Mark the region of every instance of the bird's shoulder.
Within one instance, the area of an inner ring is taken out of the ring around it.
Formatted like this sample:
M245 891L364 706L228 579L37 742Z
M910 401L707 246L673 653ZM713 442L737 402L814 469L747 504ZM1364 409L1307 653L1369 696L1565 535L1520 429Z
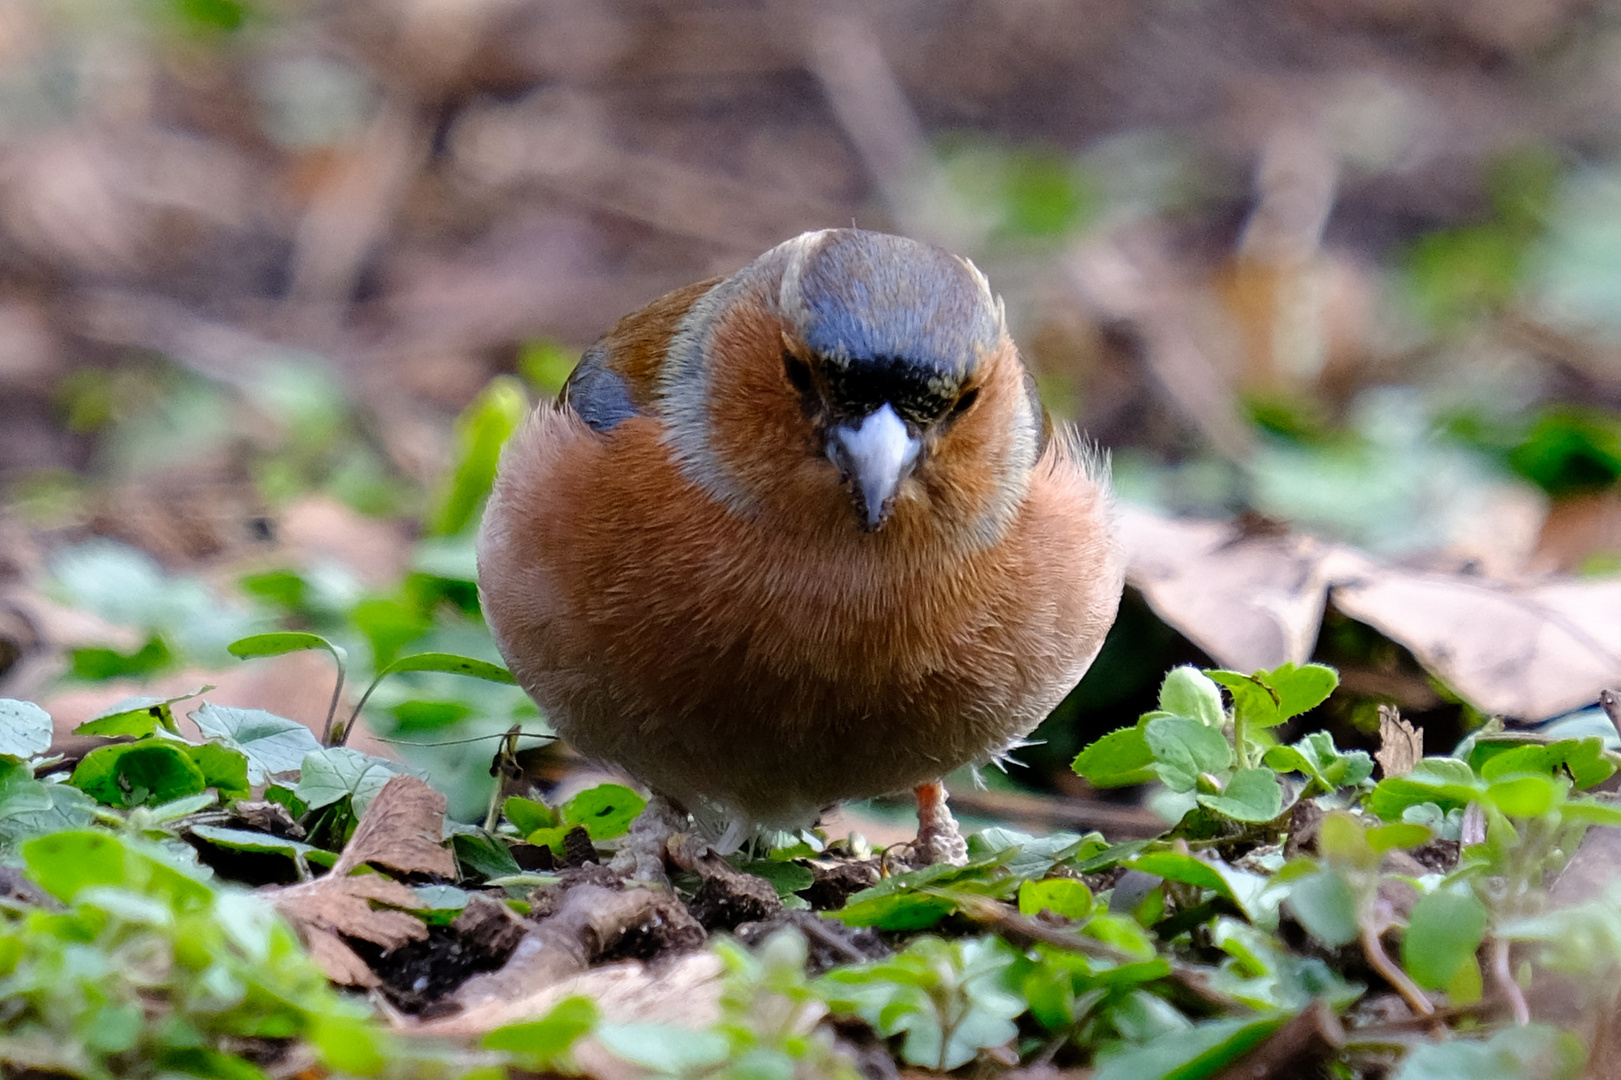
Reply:
M717 277L687 285L664 295L622 319L587 350L563 386L562 401L599 434L609 431L625 420L649 412L658 397L669 346L681 322L696 301L725 279Z

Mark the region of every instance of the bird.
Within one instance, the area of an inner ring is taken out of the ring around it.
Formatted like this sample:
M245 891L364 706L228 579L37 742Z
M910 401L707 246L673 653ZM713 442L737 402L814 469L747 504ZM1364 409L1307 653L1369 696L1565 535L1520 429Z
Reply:
M542 401L504 446L477 540L482 609L511 672L564 739L585 756L622 769L654 796L632 836L652 837L632 860L640 877L656 875L660 844L677 830L702 837L723 855L770 831L802 829L839 802L915 790L920 822L913 863L962 862L967 848L946 804L943 777L962 766L997 761L1019 745L1086 673L1116 615L1125 573L1104 456L1066 427L1054 427L1009 332L1003 303L974 263L931 244L882 232L840 228L807 232L777 245L734 273L678 288L622 319L584 353L555 401Z

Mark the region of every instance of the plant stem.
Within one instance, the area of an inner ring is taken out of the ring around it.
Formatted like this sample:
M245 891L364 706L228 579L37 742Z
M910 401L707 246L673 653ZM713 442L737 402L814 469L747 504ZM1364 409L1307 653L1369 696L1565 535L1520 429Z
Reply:
M335 649L331 651L337 667L337 676L334 689L322 735L322 742L324 746L332 747L333 725L346 677L346 666L343 658Z
M1510 969L1510 949L1508 940L1498 938L1493 940L1490 949L1490 965L1494 981L1509 1004L1515 1023L1521 1027L1530 1023L1529 1007L1523 993Z
M1430 1016L1436 1011L1427 996L1385 952L1377 934L1369 922L1363 921L1360 925L1360 940L1364 953L1370 964L1402 997L1417 1015Z

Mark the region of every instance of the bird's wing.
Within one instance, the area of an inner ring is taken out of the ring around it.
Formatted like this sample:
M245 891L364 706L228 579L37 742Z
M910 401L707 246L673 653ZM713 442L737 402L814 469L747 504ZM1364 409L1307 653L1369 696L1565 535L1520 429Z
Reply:
M724 279L714 278L672 291L622 319L586 352L563 386L562 399L597 433L610 431L625 419L647 412L658 396L661 373L674 332L695 301Z

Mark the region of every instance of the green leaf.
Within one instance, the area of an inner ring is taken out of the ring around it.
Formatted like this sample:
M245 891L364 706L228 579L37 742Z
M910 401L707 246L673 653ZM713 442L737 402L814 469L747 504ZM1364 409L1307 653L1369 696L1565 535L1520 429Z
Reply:
M1362 986L1346 982L1319 957L1299 955L1286 947L1276 936L1233 918L1224 917L1216 919L1210 931L1211 942L1229 956L1210 980L1211 989L1234 998L1254 1009L1305 1009L1314 999L1322 998L1337 1012L1348 1007L1365 992Z
M165 699L149 697L134 697L125 699L101 712L75 729L75 734L108 736L129 735L140 737L152 735L160 728L172 734L180 733L171 707L179 702L193 699L214 688L204 686L194 691Z
M1094 905L1094 898L1090 889L1081 881L1067 878L1056 878L1037 881L1027 880L1021 883L1018 894L1018 908L1022 915L1037 915L1044 910L1059 916L1072 919L1084 919L1091 915Z
M816 876L810 868L794 862L787 862L769 859L759 859L744 862L737 868L741 871L761 878L770 883L780 897L791 896L813 885Z
M1170 851L1162 851L1141 855L1129 863L1130 867L1148 874L1214 891L1229 900L1235 899L1229 884L1215 868L1193 856Z
M1143 735L1155 759L1155 768L1162 781L1174 791L1187 792L1194 790L1202 774L1221 775L1231 769L1234 759L1232 747L1221 733L1196 721L1180 717L1157 717L1143 726Z
M1546 775L1520 775L1493 780L1486 789L1486 798L1509 817L1538 817L1563 800L1564 783Z
M1368 828L1364 835L1367 843L1371 850L1380 854L1396 849L1405 849L1419 846L1429 841L1434 834L1430 828L1422 823L1404 822L1397 822Z
M538 829L555 827L558 823L557 815L542 802L514 796L506 799L503 804L503 816L516 827L519 833L526 836Z
M1484 779L1491 780L1514 773L1527 772L1568 772L1577 787L1587 788L1603 781L1615 773L1617 765L1605 753L1604 742L1599 736L1542 743L1507 742L1486 738L1479 739L1469 753L1469 762Z
M71 903L82 889L98 885L121 885L126 880L125 849L117 838L108 833L83 831L58 833L33 840L22 847L33 880L48 892L62 901Z
M1274 820L1281 814L1284 794L1274 771L1264 768L1238 770L1227 783L1220 795L1198 794L1199 804L1235 820L1248 823L1262 823Z
M1465 965L1473 960L1484 938L1488 917L1485 906L1468 886L1460 883L1440 888L1419 898L1409 917L1409 924L1401 943L1402 964L1418 985L1431 990L1445 989Z
M1373 759L1361 750L1341 752L1334 746L1331 735L1325 731L1311 732L1293 746L1276 746L1267 752L1264 759L1267 765L1280 772L1292 771L1306 774L1327 793L1342 787L1359 785L1372 775Z
M1338 684L1338 673L1332 668L1322 664L1310 663L1298 667L1290 662L1261 674L1261 678L1277 693L1279 718L1286 720L1311 710L1326 701Z
M0 699L0 756L25 760L46 752L52 744L53 724L49 714L34 703L12 699Z
M138 650L128 653L105 647L93 646L73 649L69 651L70 673L74 678L92 681L120 678L144 679L161 671L170 665L173 659L171 652L161 637L153 634Z
M431 914L436 913L459 912L465 909L472 894L466 890L453 885L444 884L416 885L413 890L417 903L412 910Z
M1226 719L1219 688L1211 679L1190 664L1171 669L1160 687L1158 701L1160 710L1198 722L1208 727L1220 730Z
M1430 803L1436 805L1442 813L1463 807L1483 795L1484 785L1465 762L1450 758L1426 757L1407 775L1384 778L1367 798L1367 807L1385 821L1401 821L1403 812L1409 807Z
M216 743L211 742L200 745L188 745L185 749L203 775L207 787L216 789L223 800L233 800L247 798L250 793L247 757L241 751Z
M602 784L581 792L562 806L559 812L565 824L585 826L592 840L610 839L624 834L646 805L646 800L630 788L616 784Z
M1570 801L1562 809L1562 818L1568 822L1581 822L1612 827L1621 826L1621 807L1584 798Z
M456 445L455 464L427 518L427 532L431 537L458 534L473 521L478 507L491 488L502 446L531 409L521 382L511 377L496 377L457 419L454 431Z
M1095 787L1105 788L1147 783L1157 775L1153 769L1154 758L1140 727L1129 727L1112 732L1098 739L1079 753L1072 763L1073 770Z
M166 741L144 740L139 742L101 747L86 755L73 772L70 782L105 805L120 807L161 803L205 791L208 785L202 770L193 762L186 745Z
M213 894L207 885L143 850L146 846L103 831L59 832L24 843L22 853L30 877L57 898L70 903L84 890L98 886L119 886L145 897L164 900L176 914L195 911L209 905Z
M1248 675L1234 671L1216 669L1205 672L1211 679L1227 688L1233 697L1235 718L1242 719L1246 725L1259 728L1270 727L1282 722L1279 699L1275 690L1262 680L1262 675Z
M1575 1034L1542 1025L1506 1027L1484 1042L1459 1038L1436 1043L1419 1043L1405 1058L1392 1080L1478 1080L1489 1077L1493 1080L1574 1080L1581 1074L1586 1055L1582 1042Z
M255 785L265 783L272 775L299 770L306 755L322 750L320 742L308 728L298 722L261 710L224 707L207 703L188 715L204 735L246 755L248 781Z
M601 1015L591 998L576 995L561 1000L540 1019L496 1028L485 1035L482 1041L483 1048L523 1055L527 1066L549 1069L568 1066L566 1055L580 1038L595 1027Z
M521 873L521 869L506 844L489 836L480 829L453 832L451 839L452 848L465 877L468 871L487 880Z
M346 660L346 652L340 647L317 634L302 632L276 632L253 635L236 640L227 647L230 654L240 659L271 657L305 650L325 650L342 660Z
M409 772L404 766L345 747L333 747L310 752L303 757L299 781L293 791L312 810L338 802L346 796L351 796L353 811L357 818L363 814L365 807L393 777Z
M125 708L124 703L74 727L74 735L111 737L128 736L139 738L153 735L163 723L163 710L156 704Z
M1100 834L1094 832L1085 836L1061 831L1038 837L1012 829L994 826L968 836L969 863L992 862L1004 867L1009 876L1020 879L1038 879L1044 876L1057 864L1077 856L1083 851L1094 852L1107 847Z
M444 672L510 685L515 684L515 679L507 670L495 664L473 658L448 653L428 652L402 657L389 664L378 676L407 672L421 671Z
M93 821L96 805L92 798L69 784L35 780L31 768L25 764L0 761L0 848L9 848L31 838L50 833L85 828Z
M284 806L295 821L302 818L309 811L309 807L296 797L292 789L279 785L271 784L266 786L264 793L266 801L276 803Z
M869 927L885 931L917 931L931 928L958 909L956 901L949 897L922 892L896 892L866 897L852 897L845 906L829 914L850 926Z
M366 637L372 648L374 665L379 671L378 679L389 672L401 649L420 638L432 628L432 620L417 604L390 597L365 598L350 609L349 619Z
M1341 873L1331 868L1326 868L1292 883L1286 902L1297 920L1311 935L1330 948L1345 945L1356 939L1359 932L1357 895Z
M1125 1050L1102 1061L1092 1080L1203 1080L1216 1075L1251 1051L1281 1026L1285 1018L1270 1017L1262 1019L1230 1019L1207 1021L1189 1029L1168 1031L1144 1045Z
M660 1075L680 1075L712 1069L725 1061L730 1052L730 1043L724 1035L711 1031L695 1031L689 1028L649 1023L632 1024L602 1024L595 1029L594 1037L609 1053L625 1062L652 1070Z
M277 854L298 861L302 859L330 868L336 861L336 854L302 842L251 830L202 825L193 825L187 832L215 846L243 852Z

